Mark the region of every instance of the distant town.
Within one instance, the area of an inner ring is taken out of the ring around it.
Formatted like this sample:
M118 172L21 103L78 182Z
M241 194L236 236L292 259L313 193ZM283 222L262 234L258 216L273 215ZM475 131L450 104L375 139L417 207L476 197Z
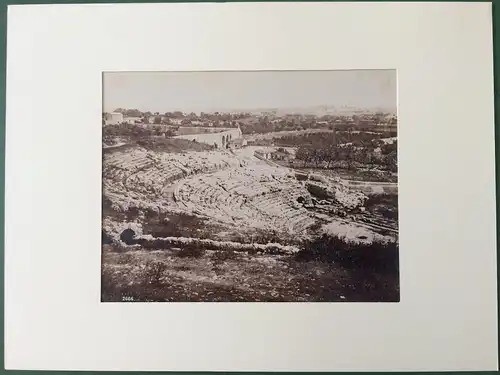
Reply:
M200 112L193 112L187 113L179 111L161 113L143 112L137 109L129 109L118 108L111 112L103 112L102 125L108 125L128 124L185 126L218 127L228 128L240 126L244 134L256 133L266 129L269 131L298 130L318 127L333 126L344 126L367 127L376 126L397 127L397 117L394 113L380 112L373 112L360 109L352 110L350 114L325 113L321 115L305 113L291 113L281 114L279 110L262 111L258 113L252 112L214 112L210 113Z
M231 139L231 142L224 142L224 148L239 147L246 144L261 145L270 145L274 135L279 138L289 135L303 132L368 131L372 130L381 131L387 134L397 132L397 116L393 113L356 110L343 110L350 114L326 113L315 114L311 113L281 113L277 110L245 112L185 112L177 111L161 113L157 112L143 112L137 109L116 108L113 112L106 112L102 114L103 138L105 146L112 146L120 143L120 136L159 136L171 138L195 139L200 136L191 137L195 134L219 133L233 129L237 129L245 139ZM218 147L222 146L215 141L213 145Z

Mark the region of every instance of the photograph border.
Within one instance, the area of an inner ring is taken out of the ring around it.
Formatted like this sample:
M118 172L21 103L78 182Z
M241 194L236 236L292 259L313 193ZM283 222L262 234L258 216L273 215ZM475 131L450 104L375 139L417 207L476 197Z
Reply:
M0 142L3 146L0 162L0 173L2 176L2 192L5 197L5 144L6 130L5 126L6 100L6 92L5 88L6 80L6 51L7 5L30 4L47 4L47 2L41 1L29 1L7 0L5 4L0 9L0 19L2 23L0 40L2 53L0 60L0 83L1 87L0 114L3 119L0 131ZM494 62L495 114L495 145L500 145L500 96L499 92L500 80L500 2L493 1L493 28ZM0 210L3 220L3 224L0 230L0 238L2 243L0 250L4 262L4 266L1 271L2 293L5 293L4 279L5 275L5 222L7 218L5 216L5 199L0 202ZM498 213L500 209L500 180L499 176L500 170L500 153L499 146L495 148L496 195L496 208ZM62 4L89 3L99 4L134 3L138 2L143 3L164 3L160 1L118 1L114 0L106 1L97 1L64 1L52 2L55 4ZM497 240L497 282L500 281L498 270L498 266L500 262L498 258L498 245L500 245L500 227L498 217L496 225ZM4 322L4 298L1 298L1 318ZM54 374L60 373L60 371L36 371L37 373ZM4 337L4 326L2 323L2 337ZM2 368L4 368L4 356L2 356ZM8 372L20 372L20 370L8 370ZM2 340L2 346L4 349L4 343ZM22 371L30 373L34 371ZM104 374L104 371L96 371ZM497 302L498 300L498 289L497 291ZM340 372L346 374L351 372ZM190 372L194 374L198 372Z

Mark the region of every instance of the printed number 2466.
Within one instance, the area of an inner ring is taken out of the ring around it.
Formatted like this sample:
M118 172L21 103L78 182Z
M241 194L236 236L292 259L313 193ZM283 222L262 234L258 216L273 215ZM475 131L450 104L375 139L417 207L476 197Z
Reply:
M133 301L134 299L133 297L129 296L122 296L122 301L127 302Z

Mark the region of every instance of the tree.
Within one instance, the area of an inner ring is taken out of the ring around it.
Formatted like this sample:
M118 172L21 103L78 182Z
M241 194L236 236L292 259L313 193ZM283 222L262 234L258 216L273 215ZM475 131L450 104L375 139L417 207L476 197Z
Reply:
M327 168L330 168L332 163L338 158L338 146L334 144L331 144L327 146L326 159L325 157L327 164Z
M142 116L142 112L137 109L128 109L124 111L124 115L130 117L140 117Z
M367 164L373 164L374 159L373 150L372 152L368 152L366 153L364 162Z
M161 116L158 116L158 115L154 117L154 124L161 124L162 118L161 120Z
M397 151L392 151L390 154L385 157L385 159L386 165L388 170L392 172L397 172Z
M385 144L381 147L381 151L382 155L388 155L397 150L397 141L392 142L394 143L389 143Z
M303 161L304 166L311 158L311 154L310 149L303 146L300 146L297 150L295 156L296 159L299 160Z

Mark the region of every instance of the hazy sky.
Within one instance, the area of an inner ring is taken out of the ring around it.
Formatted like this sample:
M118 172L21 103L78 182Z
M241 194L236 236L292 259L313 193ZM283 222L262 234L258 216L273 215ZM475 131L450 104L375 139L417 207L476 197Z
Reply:
M110 112L117 108L134 108L144 111L158 112L162 113L175 110L188 111L206 111L275 108L292 108L325 105L341 106L345 105L363 108L383 107L392 110L396 110L396 70L359 70L357 71L273 71L251 72L117 72L104 74L103 85L104 111Z

